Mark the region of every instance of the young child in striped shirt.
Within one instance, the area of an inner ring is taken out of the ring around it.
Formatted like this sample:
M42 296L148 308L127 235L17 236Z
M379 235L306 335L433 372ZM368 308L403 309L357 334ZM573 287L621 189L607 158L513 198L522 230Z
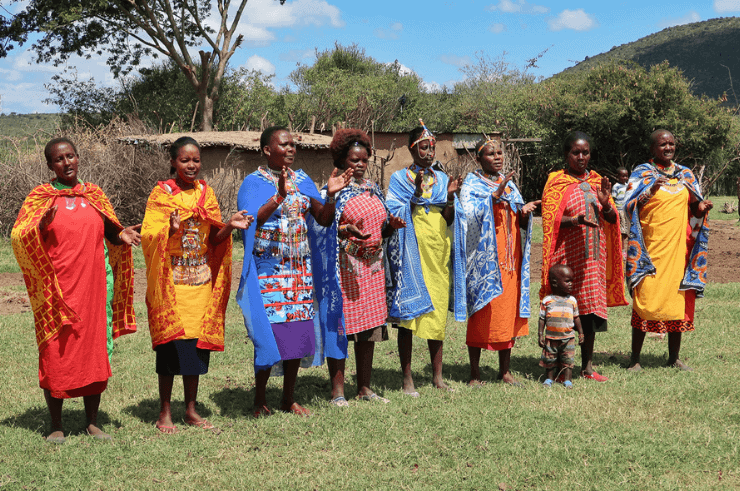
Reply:
M565 388L572 388L571 376L575 361L575 332L577 332L579 345L583 343L584 336L579 317L578 307L576 299L570 295L573 282L573 272L571 268L562 264L555 264L548 270L551 294L542 299L540 310L540 316L538 330L539 344L543 349L540 364L546 371L546 379L542 384L547 387L551 387L555 379L555 368L559 369L558 381L562 381Z

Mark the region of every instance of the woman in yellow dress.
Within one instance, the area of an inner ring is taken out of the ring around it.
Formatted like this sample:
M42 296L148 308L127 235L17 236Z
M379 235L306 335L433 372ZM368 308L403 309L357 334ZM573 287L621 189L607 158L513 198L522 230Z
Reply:
M199 146L193 138L183 137L173 143L170 149L171 174L177 174L174 179L159 182L150 195L142 228L142 244L147 266L147 303L152 344L156 354L156 370L159 378L160 412L156 427L163 433L176 433L171 414L171 393L175 375L182 375L186 408L184 422L189 425L211 430L214 426L196 412L196 404L199 376L207 373L211 351L223 351L225 310L230 292L231 274L232 230L248 228L253 219L243 210L234 214L226 224L222 223L220 210L213 189L202 180L197 179L201 166Z
M713 206L712 202L702 198L700 186L692 171L674 162L675 138L668 130L658 129L651 136L651 152L653 157L650 161L635 168L629 180L626 207L632 218L628 250L627 267L628 285L633 295L632 332L632 353L629 371L641 371L640 356L646 332L668 333L668 365L685 370L692 370L679 357L682 333L694 330L694 304L697 296L702 296L706 280L707 239L706 216Z
M403 377L402 392L413 397L420 396L415 389L411 371L412 334L427 340L432 364L432 386L449 390L442 377L442 356L450 297L451 284L456 292L463 291L453 297L457 320L465 320L464 291L464 265L452 262L454 235L459 239L461 231L455 222L455 195L462 183L462 178L449 179L444 172L434 169L436 138L421 122L422 126L411 131L409 135L409 147L414 161L409 167L395 172L391 177L387 199L387 203L391 214L404 220L408 226L397 231L388 243L388 254L395 286L390 293L390 317L398 320L398 345Z

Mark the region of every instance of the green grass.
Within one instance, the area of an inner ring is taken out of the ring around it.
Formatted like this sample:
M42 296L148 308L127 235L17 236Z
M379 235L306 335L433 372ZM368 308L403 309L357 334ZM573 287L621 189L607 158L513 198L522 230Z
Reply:
M737 196L712 196L708 198L714 205L709 215L710 220L737 221L740 216L736 210L734 213L722 213L721 211L727 201L737 207L738 203L738 199Z
M101 426L114 436L113 444L96 442L83 435L84 413L80 398L65 402L64 419L69 435L65 445L47 445L42 438L49 430L49 420L37 378L37 356L30 313L0 317L0 349L6 362L0 368L4 382L0 397L0 485L12 489L28 488L95 489L259 489L547 489L551 490L602 489L727 489L740 486L740 411L737 404L740 341L735 332L740 320L737 304L740 284L709 285L706 298L697 302L697 331L685 335L682 356L696 371L687 373L663 367L666 360L666 343L646 339L642 374L624 371L630 346L629 308L610 309L610 332L598 335L595 362L610 381L604 384L576 380L574 390L541 387L542 371L537 365L540 351L533 333L519 341L513 352L512 369L525 386L519 389L490 382L480 389L467 389L468 366L464 324L449 320L444 356L444 376L457 391L449 393L432 389L428 352L424 341L414 340L413 371L421 397L414 399L401 395L397 348L394 340L376 345L373 379L375 390L392 401L389 405L355 402L354 357L350 353L346 391L350 408L329 406L329 383L325 367L301 370L295 397L315 414L308 420L281 414L258 420L251 418L253 393L252 347L247 338L239 309L232 300L227 313L226 352L212 354L210 373L200 378L199 411L221 429L219 434L183 427L182 382L176 381L174 415L182 432L173 436L159 435L153 426L158 412L157 383L144 306L138 303L139 332L118 339L112 362L113 376L101 402ZM483 378L491 382L498 372L495 353L482 354ZM282 379L272 379L267 389L270 407L279 403Z

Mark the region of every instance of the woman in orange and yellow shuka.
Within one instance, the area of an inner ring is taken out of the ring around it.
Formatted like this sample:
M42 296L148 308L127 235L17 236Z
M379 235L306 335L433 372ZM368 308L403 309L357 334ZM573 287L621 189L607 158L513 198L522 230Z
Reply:
M253 219L244 211L236 212L225 225L221 220L221 213L213 189L197 177L201 169L200 150L196 140L183 136L170 146L171 172L176 178L159 182L150 195L142 229L142 244L147 266L147 303L153 348L156 352L156 371L159 377L160 413L156 426L163 433L176 433L171 412L171 393L175 375L182 375L186 408L184 420L187 425L208 429L214 426L196 412L196 404L199 376L207 373L211 351L224 351L224 322L231 281L232 230L247 228Z

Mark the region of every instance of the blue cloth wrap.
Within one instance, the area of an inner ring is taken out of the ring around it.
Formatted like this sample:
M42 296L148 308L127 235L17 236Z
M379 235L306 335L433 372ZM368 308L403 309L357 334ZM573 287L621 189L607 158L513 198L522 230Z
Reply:
M646 276L655 274L656 270L646 248L639 217L640 207L639 198L650 190L662 173L653 165L649 163L644 163L635 168L630 177L625 205L625 208L631 217L626 273L628 286L631 292ZM706 261L708 249L708 230L706 224L706 217L699 219L692 216L690 222L695 239L679 290L683 291L691 289L696 290L696 296L701 299L706 283ZM677 178L684 184L695 199L701 201L702 197L700 185L689 168L674 163L675 169L674 173L668 177Z
M280 362L281 358L271 325L266 314L259 284L255 261L252 253L257 225L256 218L249 228L242 231L244 250L243 268L236 296L236 300L242 311L249 337L254 346L254 363L255 373L270 368ZM258 211L276 192L274 184L261 175L258 170L245 178L238 192L237 205L239 210L246 210L256 217ZM314 183L304 171L296 170L296 184L300 193L310 198L314 198L323 204L323 200L319 194ZM314 322L317 336L316 351L312 365L319 366L323 360L318 322ZM310 242L313 217L307 212L306 219L309 231ZM314 271L314 282L317 275Z
M415 185L406 178L406 169L402 169L394 173L391 177L387 199L387 203L390 213L406 221L407 227L398 230L387 244L387 253L394 286L390 293L389 308L390 317L401 320L409 320L435 310L425 284L421 268L419 251L411 211L411 203L421 206L428 212L430 206L445 207L447 199L448 176L443 172L430 168L426 170L434 172L437 178L436 184L432 190L431 198L414 197ZM456 217L452 226L454 233L451 271L453 276L451 281L450 310L454 311L456 320L463 322L466 318L465 281L465 272L464 249L460 250L460 245L464 239L464 225L457 215L461 208L459 201L455 196Z
M467 288L467 310L469 316L485 307L495 298L503 293L493 213L493 205L492 194L498 189L497 185L492 186L486 183L476 171L467 175L462 187L461 200L465 215L465 231L463 244L465 248ZM530 216L527 229L523 235L519 314L523 318L530 318L530 260L532 221ZM508 182L506 192L499 200L507 203L514 212L519 212L525 203L515 183Z

